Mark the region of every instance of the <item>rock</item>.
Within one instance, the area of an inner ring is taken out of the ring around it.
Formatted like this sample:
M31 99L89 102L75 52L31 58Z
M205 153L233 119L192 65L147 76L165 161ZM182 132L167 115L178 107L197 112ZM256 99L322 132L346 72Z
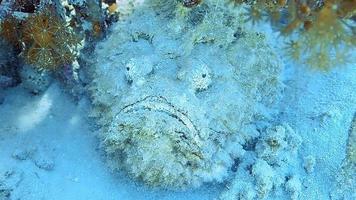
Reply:
M314 168L316 163L316 160L314 156L310 155L308 157L307 155L304 159L304 162L303 166L307 173L312 173L314 172Z
M0 200L9 200L11 199L11 195L12 189L8 188L7 186L0 182Z
M22 85L31 92L35 94L38 94L46 90L49 86L52 81L52 78L49 71L41 70L37 69L34 67L30 65L24 65L20 72L20 76L22 81Z
M19 186L23 179L23 175L24 175L22 171L17 171L13 169L12 169L5 171L0 177L0 200L10 200L11 198L11 194L15 188L16 188Z
M0 89L6 88L12 86L14 81L13 80L11 77L4 76L0 74Z
M19 185L22 181L24 177L24 172L22 171L12 169L7 171L3 174L4 179L4 183L8 186L12 188L15 188L19 186Z
M36 149L17 149L13 152L12 156L14 159L21 160L26 160L32 158L32 157L36 151Z
M34 161L35 165L39 168L47 171L52 171L54 169L55 165L55 163L53 159L46 157L37 157L39 158L35 158Z

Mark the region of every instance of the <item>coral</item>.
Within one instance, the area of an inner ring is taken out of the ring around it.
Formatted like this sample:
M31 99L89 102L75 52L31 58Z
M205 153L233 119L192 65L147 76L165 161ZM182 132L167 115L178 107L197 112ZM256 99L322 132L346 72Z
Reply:
M72 5L83 6L86 2L86 0L68 0L68 3Z
M356 12L356 2L353 0L336 0L314 1L274 1L256 0L254 1L232 1L235 5L239 5L243 3L247 5L246 11L247 20L255 24L262 21L264 17L262 13L266 13L272 24L278 28L283 36L287 37L286 50L286 55L294 60L299 61L314 68L322 70L328 70L334 66L348 64L354 62L351 53L355 46L353 42L354 34L353 32L354 26L348 19L352 18Z
M246 21L251 21L253 25L254 25L259 22L261 22L263 17L262 10L256 6L251 6L246 8L246 12L244 14L245 18L246 17L245 21L248 22Z
M240 14L227 7L220 1L206 0L196 6L187 9L185 13L178 12L182 7L181 3L174 0L166 1L151 0L147 2L129 18L124 21L120 21L112 28L112 32L107 39L97 45L95 55L97 59L94 65L95 73L90 87L94 106L92 116L96 117L101 128L100 135L102 146L106 151L109 165L115 169L123 169L131 176L151 186L158 186L166 188L182 188L198 186L206 182L221 182L227 178L232 166L244 154L243 145L253 136L243 132L250 127L255 115L262 115L258 109L262 107L272 107L278 98L281 85L279 78L281 70L281 63L262 34L244 29ZM182 17L174 18L168 17L183 14L188 18ZM202 19L200 12L206 12ZM247 197L252 195L246 192ZM235 34L238 29L240 34Z
M52 6L48 5L34 13L30 13L29 17L22 19L18 19L10 15L4 19L1 25L1 30L0 34L17 49L19 50L26 63L31 64L42 69L52 70L62 65L71 63L75 59L77 48L79 44L79 40L63 19L58 16L57 15Z
M283 154L288 145L285 139L286 135L285 127L281 126L276 126L278 127L273 127L273 129L269 129L265 132L266 134L262 136L261 140L257 143L256 147L256 151L259 156L260 157L267 161L270 165L277 164L278 164L282 158L283 159L281 154Z
M344 64L344 59L340 58L340 55L347 55L347 52L343 52L342 51L346 48L352 48L351 39L354 36L348 32L347 28L337 16L337 4L330 1L326 1L325 4L318 13L317 13L313 22L313 26L307 30L307 34L304 34L300 41L303 41L304 50L309 56L305 58L308 63L312 66L323 69L328 69L333 66L337 64ZM332 57L333 54L339 55L337 57ZM346 45L346 47L341 46ZM338 53L341 52L342 54Z
M118 7L116 3L113 3L109 5L108 10L109 14L113 14L118 11L117 10Z
M70 63L74 61L75 55L75 51L79 42L75 35L59 17L46 11L35 14L26 19L24 27L22 40L24 41L26 48L24 55L26 62L40 68L49 69L54 69L59 66Z
M15 46L18 46L20 42L19 23L19 22L15 17L9 16L2 21L0 21L0 36L6 40L6 41Z
M247 168L251 168L252 163L248 162L246 163L247 158L245 161L239 164L235 177L228 186L226 186L227 189L221 193L219 199L222 200L234 200L238 199L245 200L253 200L257 198L257 191L255 190L254 177L247 175L252 172L250 171L244 170Z
M272 1L270 0L229 0L230 4L231 3L236 7L241 6L239 5L244 5L245 9L244 15L246 23L247 22L252 22L253 25L263 21L266 17L267 14L267 16L273 25L274 24L281 20L281 16L282 17L281 13L282 9L286 6L287 1L285 0Z
M295 60L299 60L301 58L303 51L302 51L303 49L302 44L298 41L291 40L285 43L285 45L284 50L285 48L286 55L290 58Z
M110 1L83 0L78 1L69 1L63 5L71 13L66 17L70 19L68 24L76 33L84 38L79 38L87 42L87 46L91 46L93 42L105 36L105 31L107 27L111 23L115 21L116 13L110 13L107 2L111 5L117 5ZM110 7L112 11L116 8Z

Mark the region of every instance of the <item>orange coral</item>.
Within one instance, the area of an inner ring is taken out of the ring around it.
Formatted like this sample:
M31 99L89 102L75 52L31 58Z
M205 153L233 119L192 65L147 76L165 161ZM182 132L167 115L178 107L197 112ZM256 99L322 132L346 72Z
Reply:
M263 16L262 14L262 10L256 6L252 6L247 8L245 13L244 14L245 18L246 17L245 21L250 21L253 23L251 24L255 24L261 21L262 21Z
M339 17L344 18L350 18L356 14L356 0L343 0L338 2L338 6L337 13Z
M26 62L42 69L54 69L61 65L71 63L75 58L75 53L79 43L79 40L69 26L60 17L55 14L54 8L48 5L41 11L31 14L26 18L21 21L11 16L7 17L1 24L1 36L11 43L16 47L20 47L22 57L23 57ZM27 0L23 0L22 2L27 2Z
M7 16L4 21L1 22L0 27L0 36L10 43L15 46L18 46L19 44L19 24L18 20L11 16Z
M307 63L315 67L323 69L329 69L332 65L339 64L345 64L344 59L340 59L340 56L334 58L333 54L339 55L340 48L343 51L348 48L352 48L352 44L351 41L354 36L353 35L342 22L340 18L338 18L338 5L339 1L325 1L325 5L315 14L315 18L312 25L308 30L301 38L303 42L306 47L305 50L309 55L307 59ZM347 51L342 54L347 54ZM336 61L343 61L339 62Z
M314 67L321 69L328 69L334 65L347 63L350 59L347 58L348 52L355 48L355 37L353 31L350 27L346 26L343 20L355 16L356 12L356 0L323 0L325 1L316 0L243 0L245 1L229 0L236 4L246 3L248 7L248 20L255 23L261 20L261 12L265 11L273 24L280 21L282 13L287 13L287 21L286 25L280 28L281 34L286 37L292 36L295 39L286 44L286 48L288 56L296 60L301 60ZM296 36L291 34L298 31Z
M108 8L109 14L112 14L116 12L118 8L118 5L115 3L111 3L113 4L110 4Z
M300 59L302 52L301 44L299 42L291 40L292 41L287 42L286 45L285 50L288 56L293 59L296 60Z
M281 8L285 7L287 2L287 0L228 0L236 6L242 4L243 4L247 5L246 11L243 16L247 17L245 21L251 21L253 25L254 24L255 24L262 21L265 15L264 16L265 11L267 13L267 17L270 19L271 23L275 23L280 20L281 16Z
M93 36L97 38L101 36L102 34L103 29L102 28L102 24L101 26L100 21L96 21L92 22L92 24Z
M24 42L29 43L32 41L41 47L47 47L52 44L55 39L54 37L61 27L61 25L57 18L46 14L36 14L38 15L33 15L29 17L26 21L23 33L23 38Z
M53 69L61 65L69 63L73 61L75 57L73 51L76 47L78 43L73 32L71 32L69 28L59 17L52 14L45 12L37 13L31 16L26 20L23 33L23 40L26 45L25 60L29 63L39 67L49 69Z

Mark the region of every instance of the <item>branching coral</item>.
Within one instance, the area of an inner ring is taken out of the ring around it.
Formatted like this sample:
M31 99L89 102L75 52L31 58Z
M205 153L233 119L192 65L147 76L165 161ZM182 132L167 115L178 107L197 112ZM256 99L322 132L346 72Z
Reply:
M11 16L9 16L3 20L0 25L0 36L6 40L8 42L14 46L18 46L19 42L19 23L17 19Z

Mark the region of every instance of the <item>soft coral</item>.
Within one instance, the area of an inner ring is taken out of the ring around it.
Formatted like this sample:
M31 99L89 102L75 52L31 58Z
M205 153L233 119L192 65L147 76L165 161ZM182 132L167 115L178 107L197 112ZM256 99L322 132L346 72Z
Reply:
M20 51L22 56L26 62L42 69L55 69L56 67L71 63L75 58L75 53L79 44L79 40L77 36L61 17L59 17L56 13L53 6L47 5L41 10L31 14L26 18L22 20L16 19L15 17L9 16L1 23L1 28L0 35L3 37Z
M26 50L24 55L25 59L28 63L33 64L39 67L43 68L52 69L58 66L65 64L71 63L74 59L74 51L78 44L78 41L73 33L61 18L57 16L45 11L46 12L37 13L29 17L26 22L24 27L23 36L23 40L26 46Z
M345 25L345 20L356 15L356 0L287 0L276 0L272 1L264 0L229 0L236 5L244 3L248 6L247 13L249 17L248 20L254 23L261 20L261 12L265 12L273 25L278 24L276 27L280 29L281 35L287 38L292 38L286 45L287 55L292 58L306 63L313 67L321 69L329 69L332 65L346 64L349 59L349 54L355 45L355 36L351 29ZM255 10L258 11L256 16ZM286 15L286 19L282 18Z
M350 30L343 24L342 19L339 18L338 15L339 6L341 1L331 0L326 0L324 5L318 11L314 13L315 16L310 27L302 33L298 41L303 44L306 54L305 58L308 64L317 68L324 69L329 69L332 65L339 64L345 64L345 62L341 63L337 62L342 60L345 61L345 59L340 59L340 51L344 55L348 54L347 48L354 48L351 41L354 36Z

